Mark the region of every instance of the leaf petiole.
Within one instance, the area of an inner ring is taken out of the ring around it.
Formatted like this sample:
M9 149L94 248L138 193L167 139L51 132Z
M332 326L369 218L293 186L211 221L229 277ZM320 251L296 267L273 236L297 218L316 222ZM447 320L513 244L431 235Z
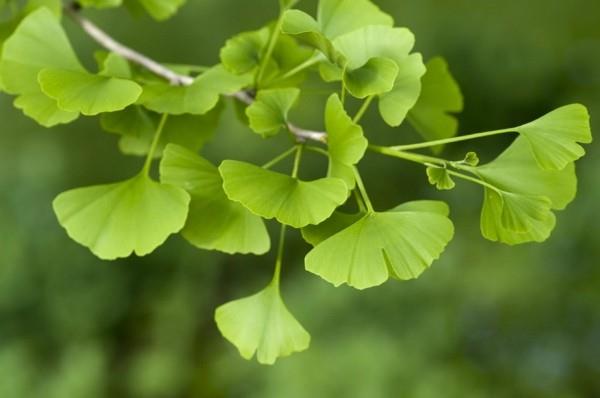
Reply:
M365 206L366 206L368 214L369 213L374 213L375 211L369 198L364 184L357 167L353 167L356 183Z
M276 260L275 264L275 268L273 277L272 282L277 289L279 289L280 278L284 251L285 244L286 224L281 224Z
M151 165L154 158L155 153L161 138L163 130L168 118L168 114L164 113L162 116L156 131L150 148L148 152L146 160L142 170L145 175L149 175Z
M353 119L353 123L358 124L368 109L370 105L374 98L374 96L368 96L363 102L357 113Z
M448 144L465 141L476 139L483 138L506 133L514 132L514 129L510 128L506 129L502 129L484 132L454 137L445 139L437 140L414 144L402 145L390 147L392 149L401 151L427 148L435 146Z
M293 146L293 147L287 150L283 153L279 155L262 166L262 168L267 169L269 169L274 166L288 157L293 153L298 150L298 146Z
M304 146L300 144L301 145L296 145L297 149L293 167L292 175L290 175L294 178L297 178L302 157L303 153Z
M277 42L279 38L283 24L284 13L280 11L280 14L271 34L269 41L268 46L264 55L261 62L256 78L256 85L259 86L261 82L272 54L275 48Z
M312 57L311 57L306 60L279 77L269 82L271 84L279 83L287 79L292 77L301 72L322 61L322 57L320 53L316 52Z

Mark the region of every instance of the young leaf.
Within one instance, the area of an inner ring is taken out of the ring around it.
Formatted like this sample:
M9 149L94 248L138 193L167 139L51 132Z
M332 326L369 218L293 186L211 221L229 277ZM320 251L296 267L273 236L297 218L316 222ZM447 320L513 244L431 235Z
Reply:
M592 139L589 121L589 114L585 106L578 104L571 104L557 109L534 121L518 127L514 129L528 140L533 154L539 165L546 170L561 170L570 163L582 157L586 151L577 143L591 143Z
M490 163L472 169L480 178L492 186L485 189L481 221L482 234L488 239L513 245L533 241L541 242L548 238L555 225L555 218L551 211L564 209L575 197L577 185L574 166L570 164L561 170L541 170L530 152L529 144L525 137L519 137L500 156Z
M318 224L327 219L335 209L346 201L348 192L347 186L341 179L333 178L325 178L308 182L279 173L267 170L251 164L237 161L226 160L220 165L219 170L224 181L223 187L229 199L239 202L252 212L267 219L276 218L279 222L296 228L300 228L310 224Z
M318 244L305 258L306 269L336 286L346 283L358 289L364 289L382 284L390 277L404 280L417 278L439 256L453 236L453 225L447 217L436 212L394 210L386 212L368 213L356 222Z
M281 297L278 284L272 282L267 288L252 296L230 302L218 307L215 313L215 320L220 331L224 337L237 347L242 357L249 360L256 354L258 362L262 364L273 364L279 358L307 349L310 343L310 335L287 309Z
M421 81L421 93L416 104L409 112L409 121L413 126L425 139L430 141L448 138L455 136L458 129L458 121L452 113L457 113L463 111L463 98L459 86L449 71L446 61L440 57L434 57L426 65L426 72ZM434 152L438 153L443 147L433 147Z
M212 68L195 79L194 83L188 86L174 86L164 82L157 82L146 85L140 98L139 102L149 109L158 113L165 113L177 115L186 113L193 114L204 114L216 106L221 95L231 95L251 83L251 75L245 75L239 76L228 72L223 66L219 65Z
M460 162L463 164L470 166L478 166L480 161L479 157L478 157L477 153L473 152L468 152L465 156L465 158Z
M446 168L441 167L429 166L426 170L428 180L431 185L435 185L438 190L450 190L455 187L455 183L448 172Z
M56 100L59 108L71 112L76 112L91 116L101 113L121 110L136 102L142 91L141 87L135 82L123 79L90 74L84 71L73 71L62 69L44 69L39 73L38 78L42 91L50 97Z
M300 90L296 88L285 88L281 89L274 89L262 90L258 92L256 99L246 110L246 114L249 120L249 124L251 129L265 138L273 136L279 133L280 129L287 126L288 113L297 100L300 94Z
M160 166L161 182L178 186L188 191L191 196L190 209L186 224L181 233L188 241L197 247L209 250L216 250L231 254L238 253L264 254L270 249L269 235L261 218L251 213L240 204L229 200L222 189L222 180L217 168L209 162L185 148L170 143L166 148Z
M220 52L220 58L224 67L236 74L243 74L254 71L259 65L263 50L268 43L270 35L269 28L265 28L255 31L241 33L228 40Z
M62 28L55 15L48 8L42 7L25 17L15 31L6 41L3 46L0 62L0 79L6 92L17 95L15 106L44 126L48 127L61 123L68 123L77 118L78 113L61 110L52 99L48 98L41 92L38 82L38 74L42 69L50 67L76 71L83 70Z
M325 123L328 136L328 149L330 158L328 175L331 177L344 179L349 189L353 189L355 184L354 173L352 167L361 160L368 146L368 142L364 137L362 128L354 122L347 114L337 94L333 94L329 98L326 106Z
M76 189L62 193L53 201L53 207L59 221L73 240L87 247L99 258L110 260L128 256L135 252L139 256L149 254L164 242L170 235L179 231L183 228L187 216L190 197L182 188L157 183L144 174L139 174L134 178L118 183Z
M396 63L391 59L380 57L374 57L369 60L362 66L356 69L346 69L343 78L344 84L349 93L355 97L363 99L370 96L382 94L391 91L394 85L399 69Z
M325 36L332 39L349 32L371 25L377 25L392 26L394 22L392 17L382 11L374 4L369 0L320 0L317 14L320 29Z

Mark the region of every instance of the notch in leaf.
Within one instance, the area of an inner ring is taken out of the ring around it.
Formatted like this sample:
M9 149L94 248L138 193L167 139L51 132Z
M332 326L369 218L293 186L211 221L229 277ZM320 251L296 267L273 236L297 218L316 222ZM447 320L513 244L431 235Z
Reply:
M296 228L300 228L310 224L318 224L327 219L335 209L346 201L348 194L348 189L343 180L336 178L324 178L312 181L305 181L283 174L265 169L245 162L226 160L219 167L219 171L223 179L223 187L229 199L240 203L255 214L268 219L276 218L280 223Z
M296 102L300 94L300 90L296 88L282 88L280 89L272 89L262 90L258 92L256 99L246 110L246 114L249 120L249 125L252 130L266 138L277 135L281 129L287 127L288 118L288 114L290 110Z
M262 364L274 364L277 358L290 355L295 352L306 350L310 343L310 335L287 309L281 297L278 284L273 282L263 290L252 296L230 302L218 307L215 313L215 319L218 327L223 336L238 348L241 356L249 360L256 354L258 362Z
M166 184L171 184L184 189L191 195L190 209L186 224L181 232L185 239L195 246L202 249L215 250L231 254L238 253L245 253L261 254L266 253L270 247L269 235L261 218L251 213L241 205L228 199L222 188L222 180L217 168L206 160L185 148L170 143L166 148L160 166L161 181Z

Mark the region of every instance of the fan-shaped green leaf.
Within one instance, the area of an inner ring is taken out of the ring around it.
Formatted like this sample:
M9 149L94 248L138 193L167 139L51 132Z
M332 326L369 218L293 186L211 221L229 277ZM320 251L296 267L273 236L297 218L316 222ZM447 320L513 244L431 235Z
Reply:
M134 251L139 257L148 254L162 244L170 235L179 231L183 228L187 216L190 197L183 189L174 186L161 184L153 181L143 173L131 179L117 183L76 189L62 193L53 201L53 207L59 221L73 240L87 247L100 258L110 260L131 255Z
M288 310L281 298L278 285L272 282L267 288L252 296L230 302L218 307L215 313L215 320L220 331L224 337L237 347L242 357L250 359L256 354L258 362L265 364L273 364L279 358L307 349L310 343L310 336L307 332Z
M555 218L551 210L562 210L574 199L576 192L576 179L574 166L570 164L561 170L541 170L530 151L529 145L525 137L520 137L495 160L487 164L471 169L492 187L485 188L481 222L482 234L488 239L509 244L516 244L533 241L543 241L547 239L555 225Z
M264 28L259 30L241 33L228 40L220 52L220 59L225 68L234 73L241 74L251 72L260 65L261 56L265 47L268 43L270 37L269 28Z
M450 190L455 187L455 183L449 174L447 169L442 167L431 166L426 168L428 179L430 184L435 185L438 190Z
M409 121L420 134L427 140L438 140L452 137L456 135L458 128L458 120L451 114L463 111L463 99L459 86L449 71L446 61L440 57L434 57L426 65L427 70L421 81L421 93L416 104L409 112ZM438 153L443 147L433 147L434 152Z
M99 66L99 75L110 77L125 79L131 79L133 74L131 67L126 59L115 53L112 52L108 53L96 53L95 56Z
M534 121L518 127L514 129L525 137L530 144L533 155L541 167L548 170L561 170L568 164L582 157L586 151L577 143L591 143L592 139L589 121L589 114L585 106L578 104L571 104L557 109Z
M374 4L369 0L320 0L317 13L318 17L319 27L325 36L332 39L349 32L371 25L379 25L392 26L394 22L392 17L382 11Z
M186 0L125 0L125 5L126 5L135 12L140 7L144 8L155 20L164 20L169 18L174 15L183 4L185 4Z
M363 157L368 145L368 141L364 137L362 128L354 122L347 114L337 94L333 94L329 98L326 106L325 123L328 136L328 147L330 160L328 176L332 177L344 179L350 190L354 188L355 182L352 166L358 163Z
M224 67L218 65L196 78L193 84L186 86L174 86L164 82L157 82L146 85L140 98L139 102L152 111L177 115L186 113L195 114L204 114L216 106L221 95L231 95L251 83L251 75L236 75L226 71Z
M267 170L257 166L243 162L226 160L221 165L219 169L224 182L223 187L228 197L232 200L239 202L254 213L268 219L275 218L283 224L289 225L295 228L300 228L310 224L318 224L328 218L336 208L346 201L348 192L346 184L342 180L335 178L325 178L308 182L279 173Z
M399 69L396 63L391 59L379 57L369 59L366 64L356 69L346 69L343 78L344 84L349 93L358 98L365 98L371 96L385 93L391 91L394 85Z
M270 247L269 235L261 218L251 213L241 205L228 199L222 188L222 179L216 167L206 160L186 149L176 145L171 144L166 147L160 166L161 182L178 186L188 191L191 196L190 210L186 225L182 231L182 235L192 244L202 249L217 250L228 253L247 253L262 254L267 252Z
M60 123L67 123L77 118L77 114L59 109L55 101L44 97L38 83L38 74L42 69L50 67L78 71L84 70L80 64L56 16L48 8L42 7L25 17L15 31L4 43L0 63L0 79L6 92L17 95L15 105L27 115L33 118L39 123L47 127Z
M281 89L274 89L262 90L258 92L256 99L246 110L246 114L249 120L250 129L266 138L276 135L282 128L287 126L288 113L297 100L300 94L300 90L296 88L283 88Z
M439 256L453 236L453 225L448 218L436 212L410 211L398 211L393 210L382 213L378 212L366 214L358 221L318 244L305 258L306 269L320 276L327 281L337 286L345 283L358 289L364 289L382 284L390 277L403 280L416 278Z
M61 69L43 69L38 76L39 83L44 93L57 101L59 108L71 112L76 112L92 116L101 113L121 110L136 102L142 91L141 87L134 81L91 74L84 71L73 71Z

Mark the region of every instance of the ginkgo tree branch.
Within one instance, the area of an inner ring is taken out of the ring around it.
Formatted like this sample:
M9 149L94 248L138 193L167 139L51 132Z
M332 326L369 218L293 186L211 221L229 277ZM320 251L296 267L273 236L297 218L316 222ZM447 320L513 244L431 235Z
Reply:
M74 2L64 7L65 13L70 16L72 20L78 24L86 34L104 48L119 55L131 62L138 65L163 78L173 85L189 86L196 80L191 76L180 74L139 52L119 42L91 21L84 17L79 13L80 7L77 2ZM308 140L322 142L326 142L327 133L322 131L315 131L302 128L290 122L288 125L289 132L294 135L299 142L304 142ZM252 104L254 100L253 96L246 91L239 91L230 96L247 105Z

